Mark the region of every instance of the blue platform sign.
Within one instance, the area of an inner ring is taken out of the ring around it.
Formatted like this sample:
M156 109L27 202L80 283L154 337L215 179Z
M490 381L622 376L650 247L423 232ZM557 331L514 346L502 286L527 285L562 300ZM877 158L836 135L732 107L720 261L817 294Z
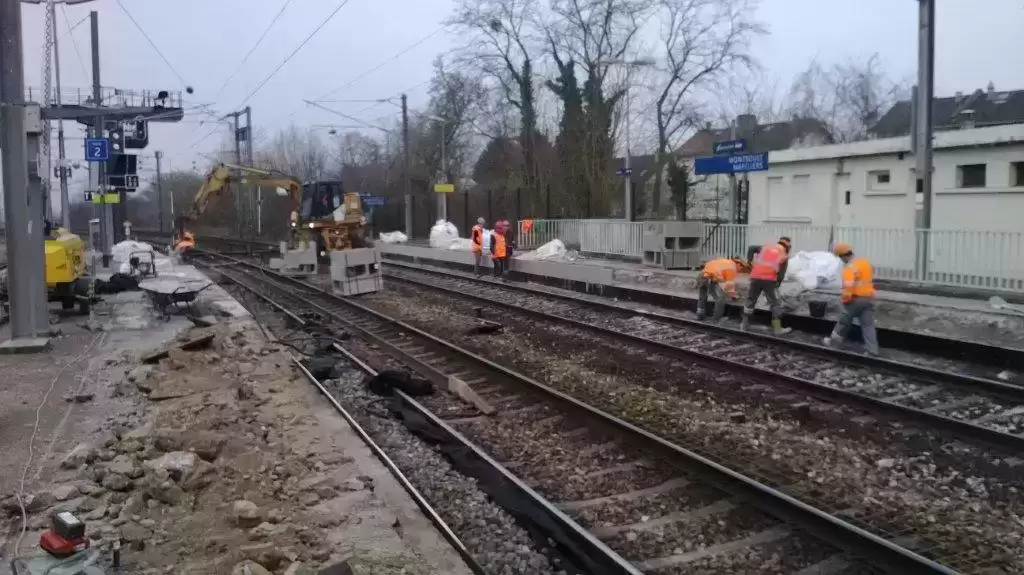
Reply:
M759 153L757 154L744 154L725 156L713 156L696 158L694 162L694 173L697 175L728 174L758 171L765 171L769 169L768 153Z
M109 140L106 138L87 138L85 141L85 159L89 162L107 162L110 158L110 151Z
M364 203L367 207L377 207L384 206L386 202L386 198L379 196L363 196L362 199Z
M737 139L735 140L715 142L713 152L715 154L728 154L741 153L746 150L746 141L743 139Z

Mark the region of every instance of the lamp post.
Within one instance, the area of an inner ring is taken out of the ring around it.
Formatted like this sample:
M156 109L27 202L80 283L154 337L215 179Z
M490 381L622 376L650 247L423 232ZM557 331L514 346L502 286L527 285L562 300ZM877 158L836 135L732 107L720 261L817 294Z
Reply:
M424 118L430 121L440 124L441 134L440 150L441 154L440 169L441 176L439 177L440 181L435 186L447 185L446 146L446 139L445 128L449 121L442 117L434 115L425 115ZM444 195L438 198L438 203L437 216L439 220L447 220L447 195ZM448 192L441 192L436 187L437 193L447 194Z
M633 218L633 212L631 188L631 153L630 116L630 87L627 83L625 91L625 112L624 116L625 128L625 149L623 169L624 193L624 219L631 222ZM635 69L655 66L654 60L643 58L645 59L627 60L615 59L603 60L599 63L609 66L620 66L630 69Z

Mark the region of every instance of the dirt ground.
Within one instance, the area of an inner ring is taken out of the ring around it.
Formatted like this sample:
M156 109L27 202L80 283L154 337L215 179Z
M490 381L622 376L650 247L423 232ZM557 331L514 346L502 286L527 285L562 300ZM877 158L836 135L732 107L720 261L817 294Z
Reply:
M86 521L93 548L122 542L125 573L240 574L284 573L298 575L347 561L361 573L468 573L464 564L349 427L294 368L287 348L268 342L251 321L182 333L180 341L213 334L209 349L188 352L175 349L157 365L141 365L135 352L106 358L103 371L113 374L81 396L57 395L72 404L97 402L113 411L87 421L98 424L75 435L82 442L66 453L53 452L54 469L31 481L20 499L17 482L5 482L0 493L0 519L10 522L3 564L18 546L21 555L34 553L39 533L56 510L71 510ZM27 513L22 538L22 507Z

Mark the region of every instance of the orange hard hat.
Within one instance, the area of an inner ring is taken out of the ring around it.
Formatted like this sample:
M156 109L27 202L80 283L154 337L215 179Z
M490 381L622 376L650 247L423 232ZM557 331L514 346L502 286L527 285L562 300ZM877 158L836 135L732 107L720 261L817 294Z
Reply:
M839 242L834 245L832 250L834 254L841 257L847 255L852 254L853 250L851 245L847 243Z

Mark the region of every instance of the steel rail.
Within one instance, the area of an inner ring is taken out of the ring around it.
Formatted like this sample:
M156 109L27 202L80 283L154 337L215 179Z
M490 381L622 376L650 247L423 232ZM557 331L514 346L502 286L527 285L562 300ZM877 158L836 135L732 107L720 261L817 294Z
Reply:
M427 274L449 277L480 284L523 292L542 297L572 302L594 309L610 309L685 327L777 346L797 349L835 361L840 361L907 374L914 377L975 388L980 387L990 392L1017 398L1024 401L1024 386L1016 385L981 377L957 373L882 357L876 357L808 342L784 338L767 333L745 331L735 328L657 312L630 308L612 301L601 301L568 293L548 291L517 283L496 284L492 281L434 268L424 268L408 263L389 260L386 265ZM390 276L396 279L403 279L397 276Z
M431 289L464 298L468 298L541 319L559 323L607 337L629 342L688 359L692 359L712 367L722 367L777 381L788 387L798 389L820 399L835 400L890 414L904 420L914 420L956 435L1016 450L1024 449L1024 436L1008 433L939 414L817 382L793 375L781 373L753 364L721 357L669 343L562 316L551 314L514 303L424 282L384 272L389 279ZM635 311L597 302L597 305L623 312L633 313ZM537 296L546 297L551 295L541 290L522 288ZM511 286L486 282L490 287L501 289ZM744 333L719 327L729 335ZM568 295L569 300L578 303L589 303L585 300L579 301ZM1016 390L1018 399L1024 400L1024 393ZM565 294L560 294L553 299L562 299ZM786 341L771 336L771 340ZM646 314L650 317L668 317Z
M453 547L466 563L468 568L476 575L488 575L476 559L461 540L419 491L384 451L329 391L306 367L295 355L289 354L295 366L316 389L325 397L370 450L385 466L420 509ZM305 326L307 322L267 295L249 287L242 286L300 326ZM273 341L278 341L267 327L261 324L264 333ZM240 283L226 274L221 275L235 283ZM369 367L358 361L357 366L363 369ZM338 343L333 343L337 349L342 350Z
M434 428L440 430L448 439L465 447L477 461L487 466L502 478L502 489L512 489L533 508L570 535L575 543L583 543L587 550L586 557L574 558L579 562L588 562L587 568L601 568L601 573L611 575L643 575L637 569L595 537L549 501L488 455L481 449L408 395L397 390L393 391L401 402L431 423ZM305 302L320 313L336 320L394 356L400 357L403 362L414 366L421 375L430 375L431 381L447 380L446 376L390 342L312 302ZM222 277L253 293L300 325L308 323L295 313L244 280L219 270ZM303 372L327 397L366 441L372 441L364 431L304 366L300 366ZM334 349L344 355L360 369L372 376L378 373L346 349L335 342ZM382 451L377 455L391 468L393 464ZM488 493L495 499L507 497L507 493ZM521 514L522 509L511 508L510 513ZM549 537L557 541L556 533L548 533ZM439 516L438 521L448 529ZM421 498L417 491L413 498ZM396 466L393 472L400 473ZM403 474L401 481L406 481Z
M400 328L403 332L442 348L558 402L655 450L681 461L718 488L747 500L757 507L785 521L802 526L809 534L865 559L878 567L894 573L929 573L956 574L955 570L817 508L714 461L513 370L418 328L351 300L339 297L317 286L229 256L213 255L227 258L269 277L319 295L377 321ZM382 342L385 348L399 356L409 356L407 352L374 334L370 330L319 304L306 300L306 304L375 342Z

